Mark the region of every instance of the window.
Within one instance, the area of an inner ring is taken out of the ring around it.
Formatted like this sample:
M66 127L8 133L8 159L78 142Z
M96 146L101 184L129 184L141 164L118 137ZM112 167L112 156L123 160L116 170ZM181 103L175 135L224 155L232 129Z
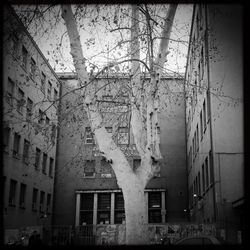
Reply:
M45 121L47 126L49 126L50 122L50 120L46 115L46 120Z
M209 90L208 89L206 94L207 100L207 119L209 122L211 114L210 105L210 100L209 96L210 98L209 94Z
M208 163L208 159L206 156L205 163L205 169L206 183L206 188L208 188L209 184L209 178Z
M204 99L203 106L203 115L204 127L204 131L206 128L206 104Z
M27 188L26 184L21 183L20 186L20 192L19 203L19 207L21 208L25 208L25 204L26 190L26 186Z
M23 161L24 163L28 163L29 154L30 142L29 141L25 139L24 141L23 154Z
M201 109L200 116L200 129L201 141L203 137L203 122L202 111Z
M29 120L32 116L33 101L29 98L27 98L26 114L26 119Z
M46 212L48 214L50 214L50 210L51 208L50 209L51 205L51 194L47 194L47 199Z
M13 106L14 90L15 85L13 81L9 78L8 79L7 88L6 99L7 103L11 105L12 106Z
M24 46L22 46L22 65L25 69L26 71L27 67L28 57L28 52Z
M38 123L41 124L42 124L44 120L43 116L44 118L44 114L42 110L40 108L39 111Z
M58 98L58 92L55 88L54 90L54 100L55 102Z
M149 223L161 223L161 192L149 192L148 195L148 209Z
M51 100L52 89L52 85L50 81L48 81L47 97L49 101L50 100Z
M38 170L40 165L40 161L41 151L39 148L36 148L36 152L35 163L35 169L37 169Z
M30 74L33 79L35 78L36 68L36 63L34 59L32 58L31 57L30 66Z
M121 224L125 222L125 218L124 201L123 194L121 193L115 193L115 206L114 219L114 223L117 224Z
M45 192L44 191L40 191L40 203L39 210L40 212L44 212L44 204Z
M16 193L17 181L11 179L10 182L9 198L9 205L11 206L15 206L16 198Z
M32 201L32 209L33 211L37 211L37 205L38 193L38 189L34 188L33 187Z
M202 166L202 191L205 192L205 176L204 163Z
M95 175L95 161L93 160L87 160L85 161L84 172L84 176L87 177L94 177Z
M214 178L213 165L212 151L210 149L209 156L209 161L210 175L210 183L211 185L214 181Z
M52 158L50 158L49 167L49 176L52 177L53 177L53 169L54 159Z
M41 84L40 88L43 93L45 92L46 77L47 76L43 73L45 72L42 72L41 77Z
M24 93L20 88L18 88L18 92L17 103L17 111L21 113L22 113L24 104L25 104Z
M97 223L100 224L110 224L111 200L111 194L109 193L99 193L98 196L98 200L97 217Z
M11 131L9 127L5 127L4 130L3 137L4 151L7 152L8 152L9 148L10 133L10 131Z
M13 151L13 155L14 157L18 157L19 155L18 156L19 152L20 142L21 136L16 133L14 135L14 140Z
M80 225L87 224L93 225L93 210L94 198L94 194L92 193L83 193L82 195L81 193L80 208Z
M47 160L47 154L45 153L43 153L43 158L42 169L42 173L45 174L46 174Z
M119 127L118 130L118 144L128 144L128 138L129 140L128 132L128 128L126 127Z
M93 132L92 134L90 127L86 127L85 130L86 141L84 142L87 144L94 144Z

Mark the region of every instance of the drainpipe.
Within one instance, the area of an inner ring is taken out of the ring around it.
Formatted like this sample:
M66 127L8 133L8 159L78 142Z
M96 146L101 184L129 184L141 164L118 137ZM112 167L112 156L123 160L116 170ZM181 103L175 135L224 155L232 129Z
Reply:
M214 217L215 223L217 220L217 212L216 201L215 182L215 172L214 165L215 167L214 160L214 146L213 137L212 118L212 108L211 101L210 86L211 88L210 79L210 70L209 53L209 49L208 40L209 36L208 31L208 8L206 4L205 5L205 29L206 27L205 34L205 50L207 58L207 71L208 89L208 94L210 113L210 134L211 152L212 163L213 173L213 201Z

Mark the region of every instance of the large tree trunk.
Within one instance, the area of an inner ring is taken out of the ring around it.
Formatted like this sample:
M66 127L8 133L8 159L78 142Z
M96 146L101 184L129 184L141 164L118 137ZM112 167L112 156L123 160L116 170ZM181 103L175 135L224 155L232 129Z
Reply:
M143 182L140 182L140 178L134 174L134 176L129 176L124 177L128 180L128 184L122 188L124 199L125 205L126 227L126 244L135 245L144 245L149 243L148 238L148 223L146 215L145 199L144 192L145 186Z

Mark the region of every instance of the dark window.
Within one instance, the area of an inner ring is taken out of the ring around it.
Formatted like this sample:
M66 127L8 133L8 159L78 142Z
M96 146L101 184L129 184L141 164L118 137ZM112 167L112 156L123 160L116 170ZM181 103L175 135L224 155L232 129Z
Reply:
M41 124L42 124L44 120L44 112L40 109L39 108L39 112L38 123Z
M201 141L203 137L203 122L202 111L201 109L200 116L200 129Z
M51 99L52 89L52 85L50 81L48 81L48 86L47 93L47 97L50 101Z
M111 197L110 193L99 193L98 196L98 204L97 219L97 223L100 224L110 224L110 219L111 201Z
M14 91L15 84L9 77L8 79L7 88L6 98L7 104L8 102L11 106L13 105Z
M90 127L86 127L85 130L86 141L84 142L87 144L94 144L94 139L92 131L91 133L91 128Z
M209 122L209 120L211 115L210 104L210 100L209 96L210 98L209 94L209 90L208 89L206 94L207 100L207 118Z
M84 173L85 177L94 177L95 173L95 161L93 160L86 160L85 163L84 169Z
M34 188L33 187L32 201L32 210L35 211L37 210L37 205L38 193L38 189Z
M92 193L83 193L85 194L81 194L80 209L80 224L93 224L93 210L94 198L94 194Z
M46 153L43 153L43 158L42 169L42 173L45 174L46 174L47 162L47 158L48 158Z
M20 191L19 206L21 208L25 208L25 204L26 190L26 186L27 188L26 184L21 183L20 186Z
M32 115L33 101L29 98L27 99L26 114L26 119L30 119Z
M133 168L134 170L138 168L139 167L141 163L141 159L134 159L133 162Z
M51 206L51 194L47 194L47 200L46 213L49 214L50 214Z
M202 166L202 191L205 192L205 176L204 163Z
M19 152L20 142L21 136L16 133L14 135L14 139L13 152L13 156L17 157L19 156Z
M46 125L49 125L50 124L50 120L46 115Z
M24 97L24 93L19 87L18 89L17 104L17 111L21 113L22 113L23 109L23 105L24 106L26 101L25 101Z
M115 204L114 223L117 224L123 224L121 223L125 222L125 216L124 203L123 194L121 193L115 193Z
M128 128L126 127L119 127L118 130L118 144L128 144L128 138L129 140L128 132Z
M204 131L206 127L206 103L204 99L203 106L203 112L204 126Z
M29 141L25 139L24 141L23 154L23 161L24 163L28 163L29 154L30 142Z
M11 129L9 127L5 127L4 130L3 139L4 149L7 153L8 152L10 137L10 133Z
M44 204L45 192L44 191L40 191L40 203L39 210L40 212L44 212Z
M26 71L27 67L28 57L28 52L24 46L22 48L22 64Z
M35 78L36 68L36 63L34 59L32 58L31 57L30 66L30 74L32 78Z
M44 72L42 72L41 77L41 87L40 87L42 92L44 93L45 91L46 78L46 74L45 76Z
M206 156L205 163L205 168L206 174L205 172L206 180L206 187L210 186L209 185L209 176L208 163L208 159Z
M38 171L40 164L41 150L38 148L36 148L36 152L35 163L35 167Z
M11 206L15 206L16 202L16 193L17 181L11 179L10 182L9 198L9 205Z
M161 192L149 192L148 195L148 209L149 223L161 223L162 220L161 215Z
M52 177L53 175L53 169L54 159L52 158L50 158L49 167L49 176Z

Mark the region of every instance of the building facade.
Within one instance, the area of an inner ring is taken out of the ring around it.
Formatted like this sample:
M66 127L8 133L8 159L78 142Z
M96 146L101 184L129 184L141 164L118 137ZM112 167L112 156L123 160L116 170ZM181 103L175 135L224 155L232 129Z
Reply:
M102 156L99 151L89 125L85 112L81 106L82 99L77 91L71 92L77 85L76 75L72 74L59 74L62 85L61 89L60 120L59 118L60 128L58 135L58 149L55 186L54 225L77 225L121 224L125 222L124 205L122 193L116 182L116 178L111 166ZM162 112L159 120L160 148L164 159L161 169L160 175L149 182L145 190L148 222L155 223L176 222L186 220L187 198L187 191L185 141L183 83L183 79L167 78L162 80L171 90L171 94L166 88L162 88ZM128 76L108 75L97 78L92 82L102 106L101 109L107 131L112 134L112 137L126 155L131 165L135 168L140 162L140 158L135 146L130 126L130 114L127 101L128 96L126 87L130 81ZM64 205L60 206L63 200ZM166 110L166 105L170 107Z
M52 209L54 186L54 170L56 157L57 121L57 100L59 96L59 79L17 16L13 9L5 5L4 12L3 75L3 164L3 203L4 229L9 230L18 229L29 226L50 225Z
M242 37L242 10L240 5L215 5L195 4L194 9L191 30L187 66L185 78L186 110L187 160L189 199L189 208L191 221L195 221L199 223L216 223L220 236L230 242L241 242L244 200L244 175L243 166L244 162L243 109L243 82Z

